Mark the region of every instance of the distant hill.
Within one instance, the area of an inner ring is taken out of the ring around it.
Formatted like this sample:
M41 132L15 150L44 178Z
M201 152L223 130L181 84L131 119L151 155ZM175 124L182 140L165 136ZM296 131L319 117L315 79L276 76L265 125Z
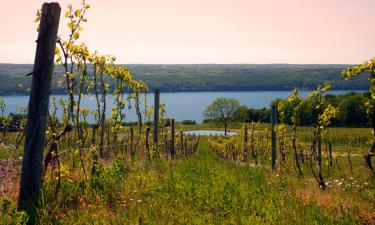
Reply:
M128 65L133 75L138 79L142 80L149 85L151 91L155 88L159 88L165 92L200 91L245 91L290 90L296 87L302 89L311 90L324 81L329 81L333 83L334 89L338 90L342 90L346 89L355 90L367 89L369 84L365 76L358 77L349 81L343 80L340 75L342 69L346 68L350 65L304 65L282 64L266 64L262 65L258 64L203 64L169 65L139 64L137 65ZM22 89L16 87L21 84L25 87L30 87L31 76L25 76L32 71L32 64L0 64L0 95L19 95L27 93ZM64 94L64 89L58 86L58 81L63 79L63 71L62 67L57 67L54 72L52 90L53 94Z

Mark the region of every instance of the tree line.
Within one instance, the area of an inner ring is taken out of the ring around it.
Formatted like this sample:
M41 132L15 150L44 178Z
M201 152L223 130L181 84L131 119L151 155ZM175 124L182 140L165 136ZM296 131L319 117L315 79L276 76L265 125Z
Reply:
M368 92L360 93L351 92L343 95L338 95L326 94L327 102L338 108L338 114L336 118L332 120L332 126L358 127L367 127L371 126L369 118L366 111L365 102L370 99L370 95ZM249 108L246 106L239 106L233 114L233 122L261 122L270 123L271 108L263 108L259 109ZM299 117L299 126L312 126L316 120L317 116L316 105L317 107L317 103L313 98L308 98L303 100ZM283 109L286 116L283 122L279 117L278 121L292 126L291 115L292 110L291 106L287 106ZM275 106L277 108L282 99L276 99L270 104ZM209 122L209 120L205 120L205 122Z
M369 85L367 80L368 76L361 76L349 81L340 79L340 73L342 69L348 67L348 65L290 65L284 64L254 65L250 64L246 65L218 65L127 65L135 80L141 80L148 84L149 90L152 91L157 88L164 92L201 91L289 91L296 87L302 90L314 90L317 85L325 81L330 82L335 90L363 90L368 89ZM0 64L0 95L27 94L27 90L30 86L31 79L30 76L24 76L32 70L32 65L22 64ZM64 80L65 70L64 65L56 65L52 81L52 94L65 94L65 90L63 85L61 85L61 80ZM91 79L94 75L94 64L91 62L87 62L87 79ZM109 81L109 90L113 91L116 85L115 81ZM70 61L67 66L70 67ZM14 88L18 86L23 88Z

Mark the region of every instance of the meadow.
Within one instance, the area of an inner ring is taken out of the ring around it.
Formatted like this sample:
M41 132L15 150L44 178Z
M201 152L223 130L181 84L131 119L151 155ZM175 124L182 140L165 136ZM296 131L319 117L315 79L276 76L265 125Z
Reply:
M328 154L323 154L323 171L327 184L325 192L319 188L311 174L307 158L305 163L301 163L303 178L299 177L293 161L292 152L286 152L286 164L274 173L271 168L269 139L264 141L264 146L257 142L256 152L258 159L256 163L249 154L249 162L244 164L239 153L235 161L230 153L225 158L208 144L213 141L221 141L231 138L221 136L201 137L198 146L187 155L183 154L177 144L176 149L178 157L172 159L167 155L149 161L143 148L136 149L136 160L132 160L130 150L122 147L115 150L116 154L110 154L108 158L99 160L96 176L88 174L86 178L79 164L78 152L70 151L60 156L60 178L56 178L56 167L45 174L38 215L40 223L45 224L228 224L371 224L375 222L374 208L375 202L374 181L364 162L363 153L370 147L367 141L354 143L353 139L370 140L370 128L330 128L327 137L337 139L333 146L333 165L329 166ZM1 147L2 159L2 216L3 224L17 223L25 219L25 215L15 210L18 192L20 161L14 160L7 174L3 173L11 152L13 159L20 157L22 148L12 150L5 147L14 141L14 133L9 133ZM220 124L200 124L198 125L176 125L176 134L181 130L212 129L220 130ZM302 127L298 135L305 139L307 145L312 128ZM90 171L90 153L84 153L85 169ZM237 123L230 128L240 134L245 124ZM259 124L258 134L269 129L270 124ZM60 181L59 190L56 194L56 184ZM164 150L162 143L159 148Z

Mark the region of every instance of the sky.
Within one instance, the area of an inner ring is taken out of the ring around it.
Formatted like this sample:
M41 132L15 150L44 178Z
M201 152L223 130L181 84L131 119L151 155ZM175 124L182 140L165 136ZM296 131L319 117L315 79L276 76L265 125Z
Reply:
M279 63L302 64L358 64L375 56L375 0L86 0L92 6L87 13L88 22L84 26L80 39L88 45L91 50L96 50L101 53L115 55L118 63L129 64L195 64L201 63L232 64L243 63L258 64ZM37 31L34 21L36 12L44 1L38 0L0 0L0 63L33 63L35 54ZM80 0L60 1L62 12L66 11L68 3L79 8ZM62 38L67 36L66 21L62 13L59 32Z

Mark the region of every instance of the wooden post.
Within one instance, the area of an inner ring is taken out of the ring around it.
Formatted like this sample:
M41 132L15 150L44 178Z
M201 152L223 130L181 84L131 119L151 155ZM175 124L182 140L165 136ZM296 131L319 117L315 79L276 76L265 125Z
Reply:
M167 160L169 155L169 151L168 136L168 132L167 130L162 128L162 132L164 139L164 143L165 155L165 159Z
M111 127L110 127L111 125L109 121L107 124L107 143L106 154L105 152L106 159L108 159L110 155L109 155L110 153L111 148L112 150L110 139L110 135Z
M183 140L183 132L181 129L180 134L180 154L183 155L184 155Z
M96 136L98 126L96 125L98 124L94 124L92 127L92 135L91 144L94 145L96 144L96 138L97 134Z
M190 155L188 154L188 150L187 139L185 139L184 142L184 146L185 156L186 156Z
M332 151L332 145L330 141L329 144L329 166L332 167L333 166Z
M271 107L271 125L272 147L272 168L275 172L276 170L276 150L277 152L276 145L276 138L275 126L277 122L277 114L276 107L277 106L273 105Z
M91 172L92 175L95 175L97 171L98 163L98 154L96 151L93 155L93 164ZM92 135L91 144L93 147L96 143L96 132L98 127L97 124L94 124L92 128Z
M19 196L18 209L26 211L29 217L29 224L35 224L37 203L42 181L42 163L45 140L45 135L49 102L51 81L52 77L56 44L61 9L58 3L43 3L39 33L38 37L34 64L30 98L29 102L25 144L22 165Z
M171 158L174 158L175 156L175 119L171 119Z
M154 98L154 134L153 138L154 142L154 155L157 157L159 157L158 146L158 139L159 133L158 129L159 117L160 97L160 89L155 89Z
M247 125L245 125L244 130L244 158L243 160L246 164L248 161L248 129Z
M319 134L318 141L318 160L320 166L322 162L322 146L321 141L321 137Z
M103 110L103 111L100 122L100 137L99 150L99 154L101 158L104 158L104 144L105 128L105 110Z
M130 148L131 160L133 160L134 162L135 158L134 139L134 132L133 127L130 127Z
M147 160L150 161L151 161L151 154L149 144L149 137L151 130L150 132L150 127L147 127L146 129L146 133L145 140L146 148Z

